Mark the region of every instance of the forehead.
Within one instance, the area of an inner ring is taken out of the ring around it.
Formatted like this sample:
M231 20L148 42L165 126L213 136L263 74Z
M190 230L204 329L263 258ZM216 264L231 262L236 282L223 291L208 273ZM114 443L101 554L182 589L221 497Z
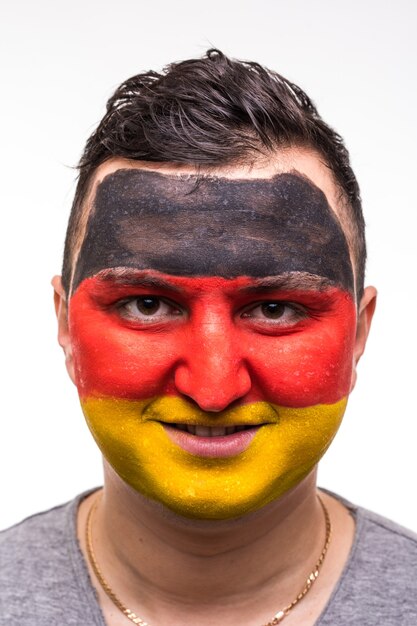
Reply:
M324 277L349 290L353 290L353 279L348 247L344 233L322 190L307 177L295 171L277 174L271 178L249 178L235 179L215 176L175 175L140 169L125 168L111 172L97 185L85 235L76 264L73 285L74 290L82 280L104 269L120 267L157 270L164 273L180 276L263 277L294 272L305 272Z

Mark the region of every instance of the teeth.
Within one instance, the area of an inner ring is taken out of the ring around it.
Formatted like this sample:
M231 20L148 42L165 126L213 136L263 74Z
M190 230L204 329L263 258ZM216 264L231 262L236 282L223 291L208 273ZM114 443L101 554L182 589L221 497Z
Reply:
M194 435L202 437L215 437L229 435L245 430L248 426L241 425L237 426L222 427L220 426L211 427L198 425L180 424L175 424L176 428L183 431L188 432Z
M197 425L195 428L195 435L204 437L208 437L212 436L211 432L212 430L210 427L200 426Z
M210 430L211 430L211 434L213 437L218 436L225 436L227 431L228 430L224 427L211 427ZM233 426L232 429L233 431Z

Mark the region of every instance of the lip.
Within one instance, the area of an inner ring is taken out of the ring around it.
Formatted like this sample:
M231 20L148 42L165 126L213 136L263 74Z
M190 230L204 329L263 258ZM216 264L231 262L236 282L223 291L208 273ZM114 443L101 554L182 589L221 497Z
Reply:
M262 425L257 425L244 430L238 431L232 434L221 436L205 437L194 435L190 433L165 424L162 424L166 433L171 441L187 452L196 456L216 458L235 456L248 448L259 429Z

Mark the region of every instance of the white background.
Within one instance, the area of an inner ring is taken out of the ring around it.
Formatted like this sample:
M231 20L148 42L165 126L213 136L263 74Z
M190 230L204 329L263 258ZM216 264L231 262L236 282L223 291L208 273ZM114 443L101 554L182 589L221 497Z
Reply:
M64 501L101 481L101 461L83 421L75 389L68 380L56 338L50 277L60 269L66 223L74 189L75 166L86 139L103 114L106 100L120 81L143 70L160 69L169 62L201 55L213 45L234 57L258 61L282 73L303 87L316 103L323 117L345 137L361 187L368 226L369 258L367 281L379 287L379 307L367 353L361 364L358 383L342 427L320 470L320 483L417 531L417 510L415 494L417 422L415 402L417 338L415 273L416 267L416 73L416 3L412 0L317 0L195 1L16 0L2 3L0 42L3 71L1 82L1 277L3 301L1 312L1 374L2 384L0 456L1 503L0 528L29 514Z

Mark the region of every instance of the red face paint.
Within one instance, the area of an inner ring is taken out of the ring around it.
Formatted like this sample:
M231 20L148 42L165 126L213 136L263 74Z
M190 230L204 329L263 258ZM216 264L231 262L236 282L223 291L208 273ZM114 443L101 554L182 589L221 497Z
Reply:
M176 277L155 272L137 272L137 281L102 280L99 275L84 280L70 301L69 315L78 385L81 396L109 396L139 400L167 394L192 398L204 411L222 410L235 402L242 404L265 400L282 406L297 407L334 403L349 394L356 318L355 304L350 293L333 286L321 289L268 290L252 293L257 281L246 277L233 279ZM165 307L159 316L150 315L144 322L130 313L135 308L134 299L146 296L160 298ZM279 318L269 319L268 303L277 303L285 313ZM152 286L152 276L167 284L162 287ZM145 275L148 285L138 284Z

